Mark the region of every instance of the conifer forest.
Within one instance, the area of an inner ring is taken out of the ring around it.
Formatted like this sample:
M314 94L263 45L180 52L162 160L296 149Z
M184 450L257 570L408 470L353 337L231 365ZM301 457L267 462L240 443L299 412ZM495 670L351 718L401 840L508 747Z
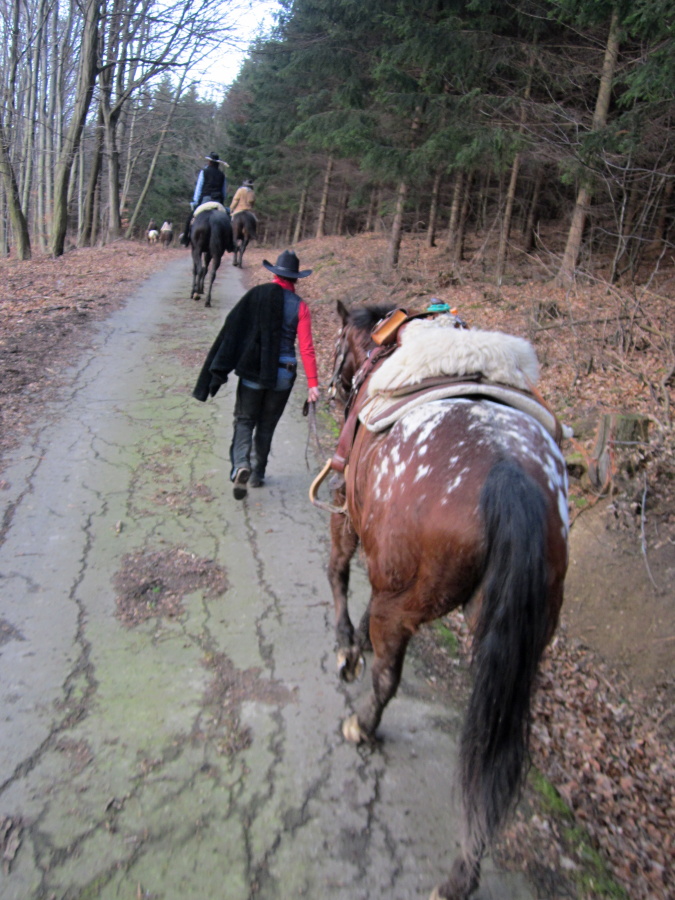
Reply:
M255 177L264 239L279 242L378 230L389 235L387 264L395 269L406 233L424 234L430 247L442 243L450 263L461 260L467 227L480 230L496 247L492 271L497 285L509 276L509 246L515 239L527 253L555 254L554 276L559 285L600 264L609 282L647 276L672 254L674 197L675 4L670 0L520 0L510 5L494 0L372 0L284 0L269 34L254 41L237 79L228 88L203 90L209 76L195 77L196 66L209 53L229 54L241 7L227 0L154 0L142 4L135 0L3 0L2 99L0 106L1 248L24 259L35 249L58 256L69 246L90 246L142 234L149 219L183 221L204 154L216 149L226 161L231 192L246 177Z

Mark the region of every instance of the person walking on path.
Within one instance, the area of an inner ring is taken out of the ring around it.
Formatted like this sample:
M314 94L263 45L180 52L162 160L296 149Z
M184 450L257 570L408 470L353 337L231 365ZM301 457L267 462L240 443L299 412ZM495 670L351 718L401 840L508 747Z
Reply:
M297 375L296 337L308 385L308 402L315 402L320 396L309 306L296 294L296 280L309 276L312 270L301 271L297 255L291 250L284 250L273 264L264 259L262 264L274 275L273 281L250 289L231 310L207 356L193 392L194 397L203 402L216 393L232 371L239 377L234 412L234 433L230 449L231 471L234 498L240 500L246 496L248 485L259 488L263 485L274 432L284 410Z
M253 212L253 208L255 203L255 193L252 179L246 179L236 191L230 205L230 212L232 216L237 212L249 211Z

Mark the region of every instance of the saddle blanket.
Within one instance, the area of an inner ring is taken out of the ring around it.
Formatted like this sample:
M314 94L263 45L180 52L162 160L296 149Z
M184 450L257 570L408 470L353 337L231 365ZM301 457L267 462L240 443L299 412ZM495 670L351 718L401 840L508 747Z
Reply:
M539 422L558 444L563 437L571 437L571 429L561 424L554 414L549 410L533 395L504 385L488 384L477 381L448 381L445 383L419 389L403 394L388 394L367 398L358 415L361 423L371 432L375 433L386 430L413 409L421 405L434 401L457 398L480 398L491 399L526 413Z
M220 203L216 201L209 201L202 204L195 209L193 213L193 219L199 214L205 211L213 210L217 210L221 212L227 212L226 208Z

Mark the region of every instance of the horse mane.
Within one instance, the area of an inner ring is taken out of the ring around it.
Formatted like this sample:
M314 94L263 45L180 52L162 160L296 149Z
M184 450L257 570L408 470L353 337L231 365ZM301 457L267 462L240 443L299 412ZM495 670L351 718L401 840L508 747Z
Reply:
M393 304L368 304L370 305L359 306L351 308L349 314L349 324L353 325L356 329L361 331L366 330L370 332L375 324L386 316L397 307Z

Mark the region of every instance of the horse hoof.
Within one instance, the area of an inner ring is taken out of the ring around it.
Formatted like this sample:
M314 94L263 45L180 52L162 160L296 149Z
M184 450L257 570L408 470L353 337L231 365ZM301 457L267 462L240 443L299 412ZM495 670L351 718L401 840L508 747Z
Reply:
M358 718L356 714L354 714L344 721L342 727L342 732L345 739L353 743L358 744L364 740L364 736L358 723Z
M206 301L205 303L205 307L211 307L211 305L210 301Z
M365 671L365 659L360 653L355 660L353 656L348 650L339 650L337 654L337 669L340 680L349 683L356 681L361 680Z

